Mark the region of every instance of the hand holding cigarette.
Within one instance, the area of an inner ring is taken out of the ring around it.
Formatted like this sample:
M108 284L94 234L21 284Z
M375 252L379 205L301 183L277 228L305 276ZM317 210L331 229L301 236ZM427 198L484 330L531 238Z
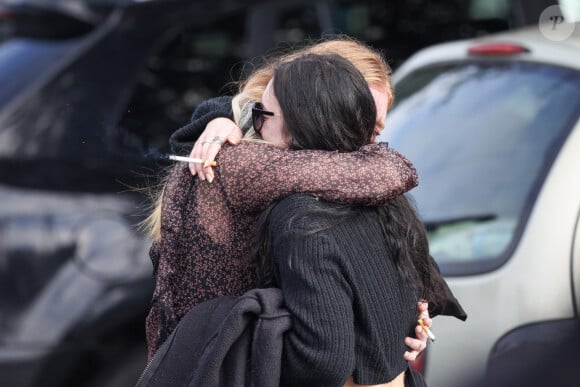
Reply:
M420 320L419 318L418 323L422 328L426 334L427 334L432 343L434 343L436 339L435 335L432 332L428 326L426 325L425 324L421 318Z

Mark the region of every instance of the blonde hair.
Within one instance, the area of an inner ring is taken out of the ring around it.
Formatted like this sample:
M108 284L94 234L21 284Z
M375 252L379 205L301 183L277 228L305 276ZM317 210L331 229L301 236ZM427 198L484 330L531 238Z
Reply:
M266 62L262 67L258 69L245 80L240 82L238 94L232 99L232 108L234 115L234 121L241 127L250 127L251 115L251 107L254 102L261 100L262 94L272 77L274 67L281 61L290 61L301 55L308 54L338 54L351 62L362 74L369 86L388 95L388 109L392 106L394 99L394 93L390 79L391 71L390 67L380 52L353 38L345 36L340 36L329 40L322 40L316 41L296 51L284 54ZM249 138L257 137L251 127L244 137Z
M238 84L238 94L232 99L232 109L235 123L242 128L250 128L246 132L244 139L260 139L251 126L251 108L254 103L261 100L263 92L271 79L276 64L282 61L290 61L303 54L337 54L348 60L359 70L370 87L387 94L388 98L388 109L392 106L394 99L394 94L390 78L391 69L380 52L353 38L343 36L339 36L328 40L324 39L314 41L302 48L292 52L268 59L264 65L256 70L246 79ZM156 241L161 237L161 207L164 188L161 188L154 199L155 208L142 225Z

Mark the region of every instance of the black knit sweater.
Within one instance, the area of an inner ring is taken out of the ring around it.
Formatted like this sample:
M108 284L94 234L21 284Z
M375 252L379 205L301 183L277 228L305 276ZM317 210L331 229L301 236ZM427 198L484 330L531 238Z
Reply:
M417 314L417 297L411 286L402 278L384 243L381 228L372 208L362 208L341 217L313 210L313 206L323 209L335 205L320 201L311 196L295 195L281 201L272 211L269 228L276 276L288 309L293 317L293 330L285 335L281 386L342 386L351 375L358 384L378 384L390 381L409 367L403 356L405 351L404 338L408 335L412 336Z
M231 104L232 96L221 96L202 102L196 109L192 115L190 122L177 130L172 134L169 140L171 151L178 154L189 154L194 145L195 141L201 134L204 130L207 124L212 120L219 117L225 117L233 120L233 116Z

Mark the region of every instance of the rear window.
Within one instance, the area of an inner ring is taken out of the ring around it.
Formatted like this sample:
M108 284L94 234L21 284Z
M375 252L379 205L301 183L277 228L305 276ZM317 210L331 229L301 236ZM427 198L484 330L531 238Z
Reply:
M412 191L420 216L428 228L432 254L446 275L464 275L492 270L507 260L546 174L566 137L578 118L580 110L580 73L571 70L537 64L513 63L482 64L476 63L443 65L426 68L411 73L396 84L397 102L387 117L386 128L379 139L387 142L410 158L419 171L420 186Z

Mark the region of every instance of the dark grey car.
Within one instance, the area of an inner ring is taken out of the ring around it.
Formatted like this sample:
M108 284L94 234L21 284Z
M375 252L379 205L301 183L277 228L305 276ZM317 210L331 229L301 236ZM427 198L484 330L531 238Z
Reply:
M144 156L166 152L168 134L183 124L200 101L229 91L221 86L240 76L241 63L269 44L275 23L247 29L248 18L271 14L267 4L222 1L78 2L35 2L14 2L0 11L0 24L10 36L0 44L0 385L12 386L65 386L69 385L122 386L134 384L145 363L144 323L152 291L152 267L147 254L150 242L136 227L146 209L143 187L154 184L162 163Z

